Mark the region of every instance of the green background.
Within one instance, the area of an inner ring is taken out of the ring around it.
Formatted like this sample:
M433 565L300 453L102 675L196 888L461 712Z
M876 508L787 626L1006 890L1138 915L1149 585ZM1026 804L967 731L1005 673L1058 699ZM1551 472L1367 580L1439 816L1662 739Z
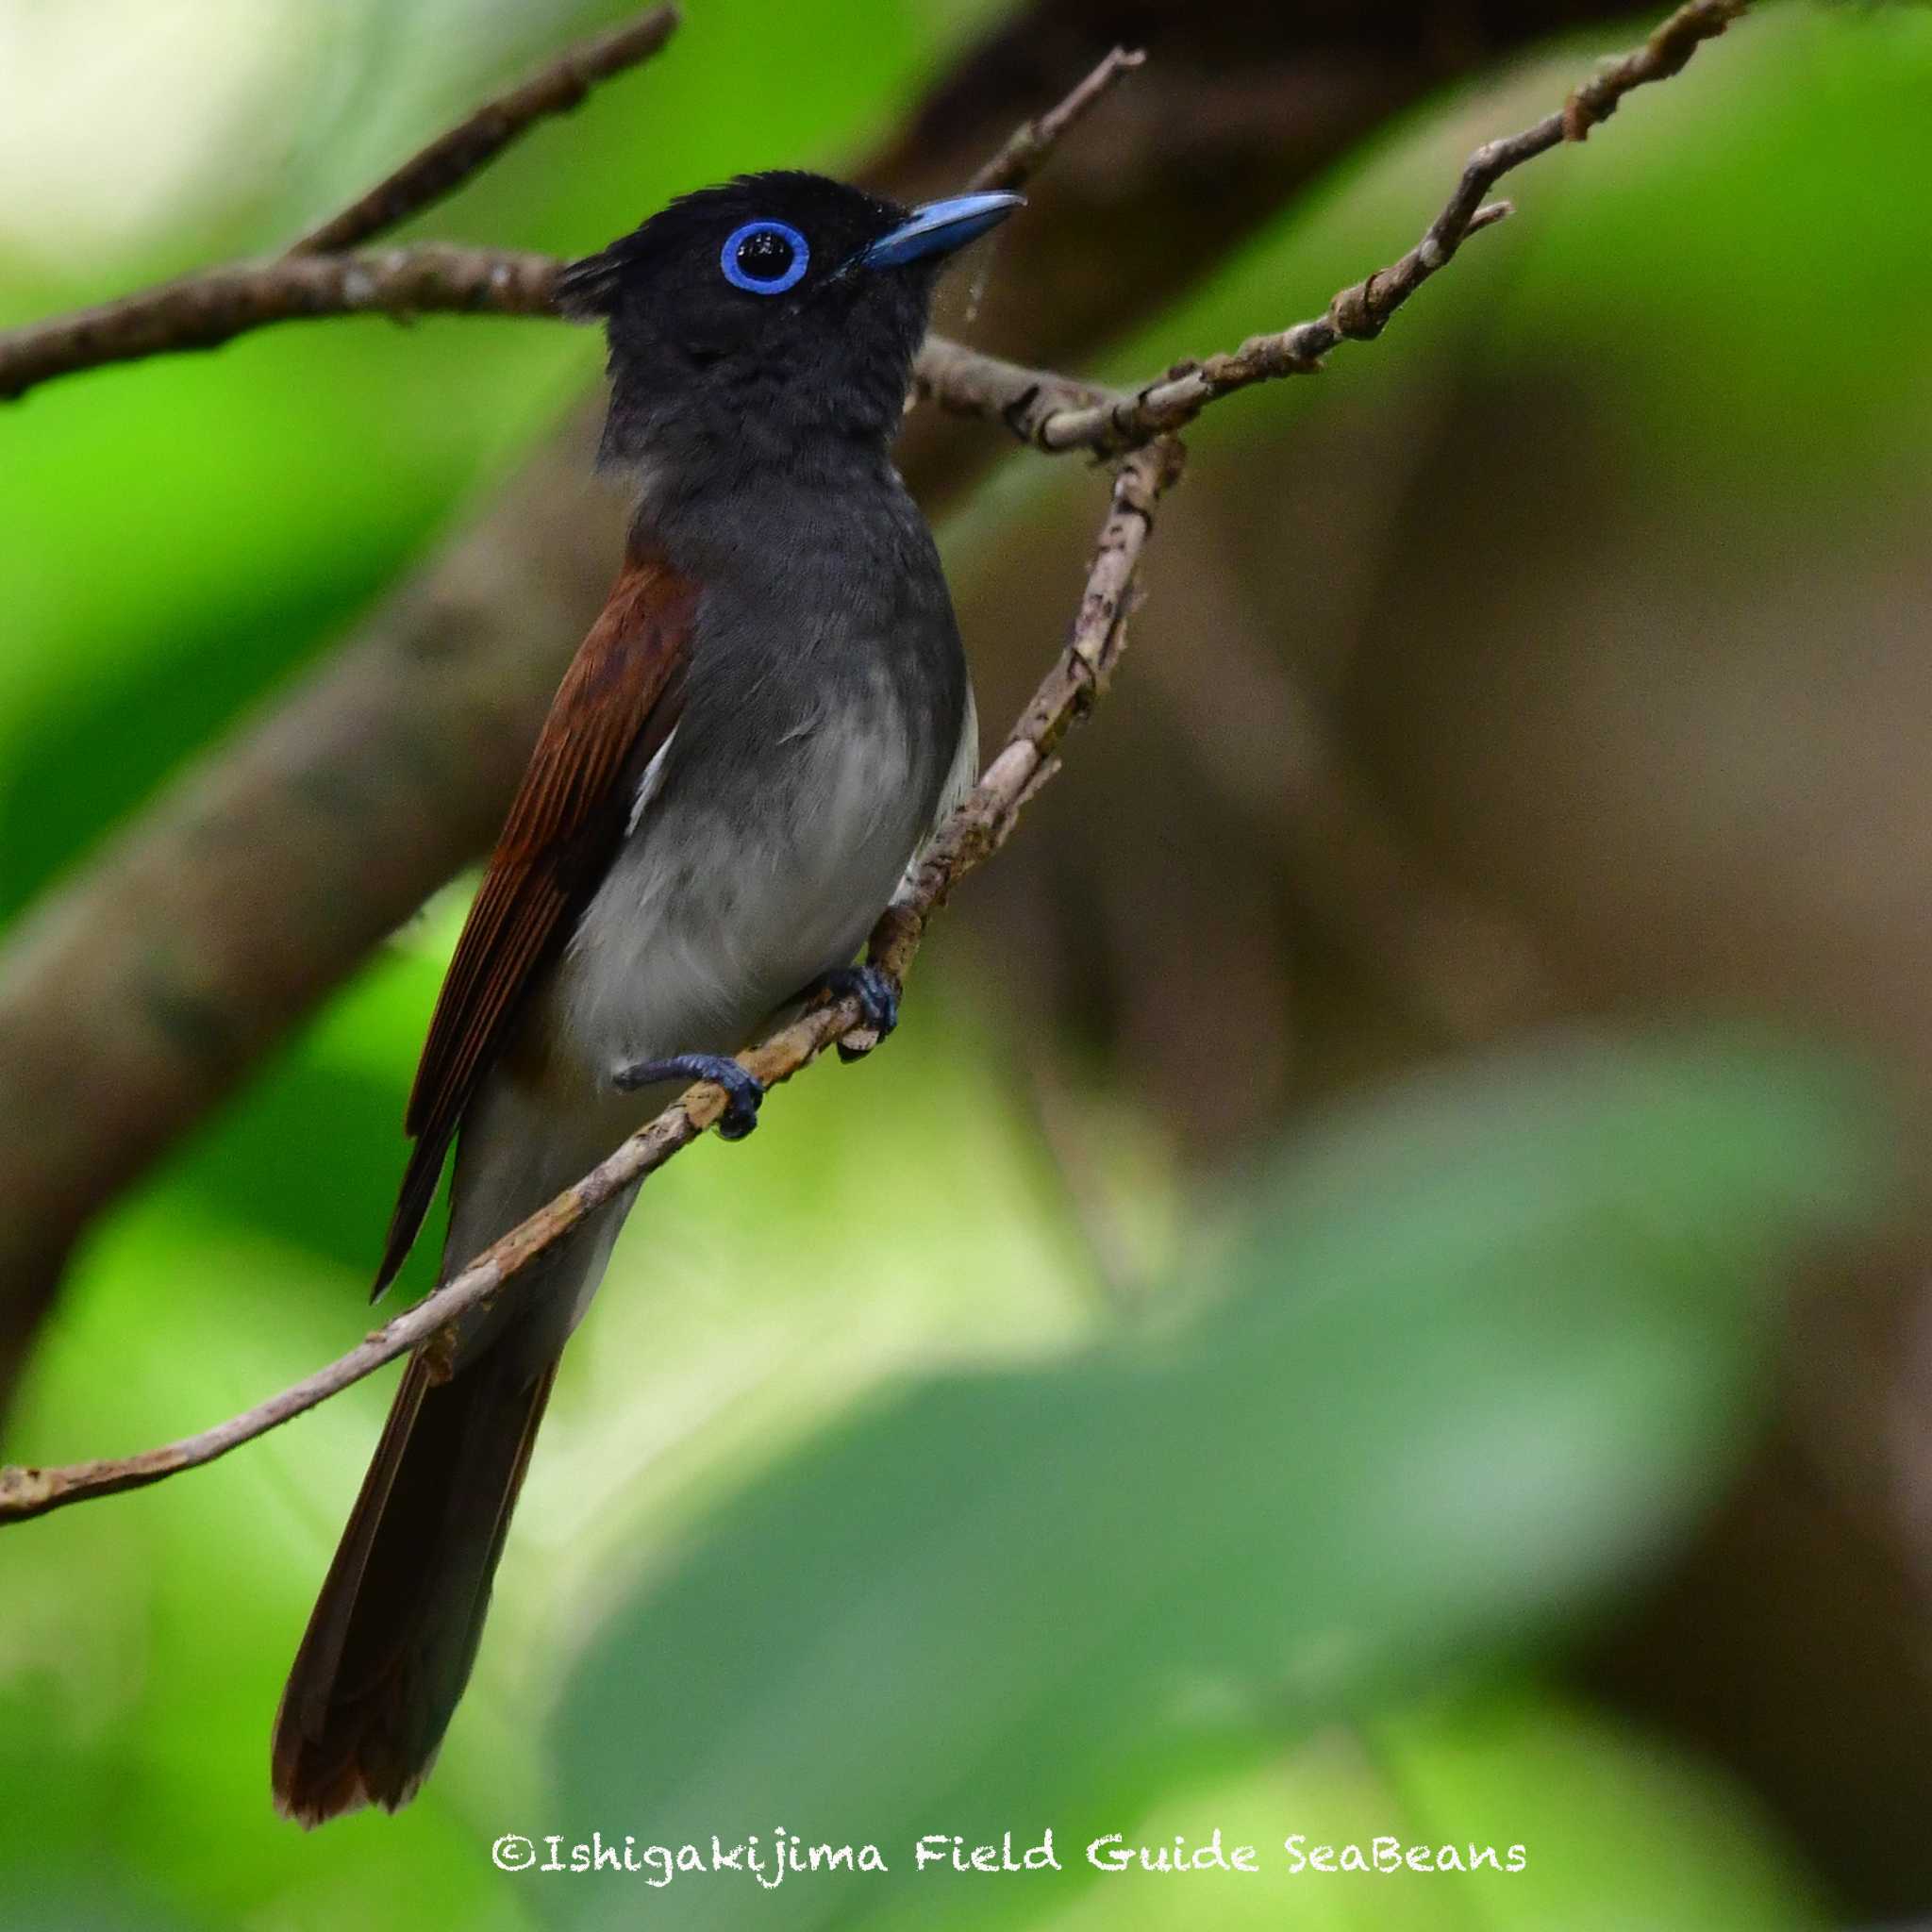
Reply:
M1675 1550L1756 1440L1790 1255L1869 1224L1890 1189L1882 1102L1841 1058L1736 1026L1607 1024L1387 1084L1202 1178L1125 1091L1107 1103L1108 1164L1144 1282L1124 1307L1094 1268L997 1024L940 930L900 1038L865 1069L803 1079L742 1149L705 1144L652 1182L586 1343L573 1351L509 1546L476 1679L421 1802L304 1837L269 1811L266 1737L281 1678L388 1396L379 1381L203 1473L0 1536L0 1917L25 1927L812 1925L1782 1926L1830 1923L1828 1892L1741 1786L1558 1680L1562 1657ZM0 916L16 913L408 571L595 376L597 343L560 327L473 319L279 329L199 357L65 381L0 414ZM1747 519L1763 545L1923 460L1928 386L1890 359L1897 321L1932 300L1931 138L1932 15L1771 9L1593 139L1520 176L1521 222L1481 239L1378 345L1340 351L1333 375L1231 402L1191 438L1196 474L1252 463L1363 389L1474 357L1502 384L1528 358L1613 392L1636 488L1688 507L1748 475ZM140 203L0 148L0 324L54 311L195 263L270 248L488 91L614 8L426 0L390 5L53 8L0 0L18 109L103 123ZM163 1441L244 1406L351 1343L398 1158L401 1100L463 897L445 893L88 1241L9 1429L8 1455L44 1463ZM833 34L817 7L708 0L660 61L537 136L425 225L431 233L572 254L598 244L678 189L761 164L837 164L872 142L996 8L842 0ZM1111 359L1123 375L1291 319L1412 240L1471 142L1541 110L1615 32L1407 117ZM500 1833L678 1842L779 1830L882 1847L891 1879L640 1881L492 1871ZM1526 1845L1524 1875L1287 1877L1285 1834ZM955 575L970 583L1015 517L1097 522L1100 484L1016 458L945 532ZM1158 1843L1213 1829L1262 1848L1263 1877L1096 1878L1077 1850L1106 1830ZM1063 1877L913 1878L909 1847L924 1832L1035 1838L1054 1825Z

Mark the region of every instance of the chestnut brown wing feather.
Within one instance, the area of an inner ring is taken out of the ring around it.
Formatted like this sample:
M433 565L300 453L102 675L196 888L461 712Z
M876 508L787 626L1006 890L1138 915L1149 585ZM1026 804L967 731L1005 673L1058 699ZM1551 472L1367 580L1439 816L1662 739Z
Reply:
M533 980L566 938L621 841L631 800L623 780L667 740L677 720L697 588L657 558L628 561L560 685L445 976L408 1107L405 1129L415 1138L374 1291L378 1295L392 1279L421 1226L463 1111L501 1045Z

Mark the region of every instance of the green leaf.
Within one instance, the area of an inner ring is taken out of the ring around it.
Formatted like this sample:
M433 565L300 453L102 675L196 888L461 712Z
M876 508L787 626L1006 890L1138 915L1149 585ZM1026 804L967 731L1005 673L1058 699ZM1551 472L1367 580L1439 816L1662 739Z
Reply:
M937 1875L910 1876L914 1840L937 1830L985 1841L1054 1824L1073 1843L1151 1800L1194 1755L1241 1739L1291 1737L1543 1641L1665 1548L1735 1457L1775 1318L1774 1266L1794 1245L1868 1216L1881 1186L1869 1102L1819 1061L1730 1038L1563 1041L1422 1082L1345 1118L1256 1185L1252 1218L1204 1264L1191 1326L1025 1372L933 1377L820 1441L725 1508L678 1568L617 1616L581 1664L556 1726L565 1820L665 1844L793 1831L809 1842L879 1844L893 1875L795 1879L757 1903L761 1925L821 1926L916 1898L923 1924L942 1903L978 1924ZM656 1909L677 1925L740 1924L750 1879L686 1878ZM633 1879L553 1896L571 1924L626 1924L637 1909ZM1043 1881L1029 1910L1055 1904L1058 1881Z
M1218 1827L1224 1848L1253 1847L1255 1874L1191 1871L1181 1877L1134 1869L1096 1878L1050 1922L1054 1932L1160 1932L1178 1924L1210 1924L1219 1932L1290 1926L1305 1932L1515 1932L1546 1927L1671 1927L1673 1932L1764 1932L1825 1924L1815 1890L1778 1848L1747 1801L1713 1771L1664 1752L1653 1740L1542 1691L1516 1688L1445 1704L1439 1700L1361 1726L1333 1727L1288 1753L1272 1745L1181 1780L1149 1813L1111 1821L1128 1845L1202 1845ZM1348 1846L1358 1847L1372 1870L1340 1870ZM1431 1870L1408 1870L1406 1854L1421 1847Z

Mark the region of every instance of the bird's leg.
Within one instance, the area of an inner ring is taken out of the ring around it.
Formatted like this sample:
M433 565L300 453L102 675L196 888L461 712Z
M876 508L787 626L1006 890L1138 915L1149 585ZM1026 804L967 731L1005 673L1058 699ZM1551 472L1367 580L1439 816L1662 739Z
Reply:
M632 1063L619 1069L612 1078L619 1091L629 1091L675 1078L713 1083L724 1091L728 1103L716 1124L720 1138L734 1141L747 1137L758 1124L759 1106L765 1095L766 1086L732 1058L705 1054L687 1054Z
M862 1058L894 1030L899 1019L900 991L896 980L882 969L869 964L838 967L824 974L807 989L805 996L815 1005L853 995L858 999L865 1029L876 1037L870 1042L854 1046L841 1040L837 1043L841 1058L849 1062Z

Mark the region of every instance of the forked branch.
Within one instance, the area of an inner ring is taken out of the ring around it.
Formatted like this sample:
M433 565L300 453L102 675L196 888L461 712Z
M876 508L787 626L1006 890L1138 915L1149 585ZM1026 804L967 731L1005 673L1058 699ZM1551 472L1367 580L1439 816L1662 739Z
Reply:
M1400 304L1452 258L1464 239L1508 210L1486 198L1500 176L1563 142L1580 140L1634 88L1680 71L1694 50L1744 10L1745 0L1689 0L1632 53L1606 66L1551 115L1518 136L1479 148L1420 242L1397 262L1339 293L1323 317L1251 341L1230 354L1180 365L1129 395L1110 395L1055 375L1030 372L934 338L919 358L918 392L946 408L999 422L1041 451L1085 450L1115 460L1111 501L1067 644L972 794L946 823L874 932L871 958L903 981L933 916L956 886L1000 847L1025 804L1058 769L1057 746L1102 692L1124 648L1136 579L1160 495L1179 475L1182 454L1171 435L1213 402L1253 382L1310 372L1341 341L1373 339ZM515 1288L516 1274L601 1204L660 1166L722 1113L724 1094L708 1084L693 1087L584 1178L341 1359L246 1412L190 1438L135 1456L52 1469L0 1469L0 1521L41 1515L73 1502L145 1485L212 1460L345 1389L387 1361L425 1342L461 1311ZM0 339L0 393L77 368L217 340L180 283L169 291ZM784 1081L861 1024L857 1000L848 998L810 1010L740 1057L745 1068L768 1085ZM1022 130L991 166L989 178L1016 179L1131 60L1117 52L1052 114ZM546 272L542 258L503 257L517 264L499 311L527 313ZM160 340L151 308L165 296L181 303L178 341ZM467 257L471 252L399 250L391 273L406 278L409 262ZM386 184L391 208L410 199L393 185L420 167L419 183L443 177L420 158ZM307 254L260 269L265 276L309 275L322 264ZM343 257L326 265L346 275L381 258ZM316 293L341 285L324 280L300 285ZM344 234L358 228L350 209L337 225ZM143 301L152 305L144 322L129 320Z
M915 373L917 392L952 412L991 419L1043 452L1113 456L1186 426L1209 404L1257 382L1315 373L1342 341L1373 339L1417 289L1447 264L1469 236L1509 214L1511 204L1488 200L1489 192L1511 170L1566 142L1579 142L1635 89L1680 72L1694 51L1744 12L1748 0L1688 0L1638 48L1606 64L1554 111L1517 135L1485 144L1470 158L1448 201L1415 245L1395 262L1338 292L1323 315L1251 339L1233 351L1180 361L1124 396L990 358L937 336L928 340ZM542 257L422 244L373 253L292 257L212 270L81 312L0 334L0 401L61 375L179 349L208 348L269 323L358 313L488 312L512 316L551 316L550 279L562 264ZM1057 109L1021 128L980 176L1008 184L1022 180L1092 102L1135 62L1116 49Z
M1103 688L1123 650L1135 577L1160 494L1179 476L1179 447L1162 441L1126 457L1116 473L1111 501L1068 644L976 787L942 828L872 937L871 959L903 982L920 947L928 921L956 885L999 848L1025 803L1055 768L1054 747L1091 696ZM721 1089L702 1083L691 1089L584 1178L498 1241L442 1286L325 1368L246 1412L199 1434L136 1456L52 1469L0 1468L0 1521L28 1518L91 1497L140 1487L216 1458L338 1393L391 1359L425 1342L453 1317L504 1291L517 1273L599 1207L694 1141L724 1108ZM807 1012L739 1058L766 1086L782 1083L861 1023L858 1000L849 996Z

